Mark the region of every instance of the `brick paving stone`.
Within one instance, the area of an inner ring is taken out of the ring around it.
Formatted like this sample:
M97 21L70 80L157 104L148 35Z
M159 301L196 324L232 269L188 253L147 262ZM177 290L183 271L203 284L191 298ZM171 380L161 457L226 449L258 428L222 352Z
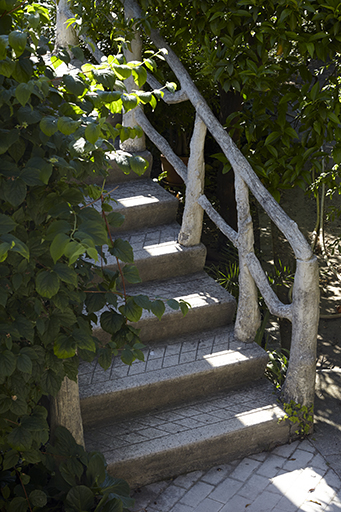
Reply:
M275 454L271 453L268 456L256 470L257 474L259 474L270 478L276 475L282 468L286 461L286 459Z
M228 464L213 467L206 473L202 476L201 480L202 480L213 485L217 485L219 483L229 475L233 470L234 469L232 465Z
M222 509L223 505L219 502L216 501L209 498L206 498L195 508L195 512L220 512Z
M261 493L249 507L248 506L247 512L270 512L276 510L276 506L280 499L281 499L281 495L272 493L265 490L265 491Z
M224 504L237 493L243 484L242 482L229 478L226 480L221 482L216 488L210 495L209 497L214 500L218 501Z
M180 504L182 503L178 503L169 511L172 512L194 512L195 510L194 508L188 505Z
M235 495L232 499L228 501L228 503L218 512L236 512L249 511L250 501L250 500L244 497L239 495ZM209 510L205 511L209 512Z
M173 482L174 485L181 487L185 489L188 489L195 483L199 480L203 473L203 471L195 471L185 474L186 475L181 475L174 479Z
M260 462L249 458L244 458L236 468L231 475L232 478L245 482L253 472L260 464Z
M214 488L213 486L204 482L199 481L184 495L180 501L180 503L194 507L195 507L203 500L209 495Z
M268 478L264 477L260 475L254 474L248 479L244 482L243 487L239 490L239 494L250 500L251 502L268 486L269 482Z
M313 457L313 455L311 452L307 452L303 450L297 449L296 449L291 456L283 466L283 469L287 471L293 471L293 470L306 467Z
M296 448L299 444L299 441L296 441L292 443L276 447L272 452L272 453L285 457L290 457Z
M172 507L180 500L185 493L186 489L172 485L170 485L166 490L157 497L147 508L157 512L169 512Z

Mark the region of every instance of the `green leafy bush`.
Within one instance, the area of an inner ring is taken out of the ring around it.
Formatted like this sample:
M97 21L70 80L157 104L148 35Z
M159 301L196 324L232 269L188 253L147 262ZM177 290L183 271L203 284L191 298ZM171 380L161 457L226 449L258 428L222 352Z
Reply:
M141 135L140 127L111 126L107 119L109 114L131 109L140 103L157 102L153 93L127 93L123 80L132 75L140 87L146 79L146 71L140 63L126 64L122 55L111 56L99 66L85 64L80 71L58 77L44 58L51 46L39 30L48 20L48 11L40 4L3 0L0 6L0 345L0 510L122 511L130 502L117 496L128 495L126 486L105 476L105 461L97 454L86 454L63 429L56 432L56 445L49 444L49 428L46 409L40 404L44 396L56 396L65 377L77 381L79 358L91 362L97 355L103 369L110 367L112 356L119 354L125 363L130 364L137 358L144 359L138 331L128 323L138 321L144 308L150 310L160 319L165 309L163 301L150 299L142 295L131 297L126 293L125 282L139 282L130 244L120 239L113 239L111 230L122 223L123 217L113 211L104 187L108 164L107 151L124 172L143 173L148 165L145 160L115 149L111 141L117 137L123 140ZM103 344L93 333L93 325L98 323L107 334L108 342ZM54 66L71 61L67 50L50 59ZM104 268L108 252L116 258L118 271ZM169 300L169 306L187 311L187 304ZM93 176L103 176L103 186L90 184ZM73 47L73 53L80 57L79 49Z

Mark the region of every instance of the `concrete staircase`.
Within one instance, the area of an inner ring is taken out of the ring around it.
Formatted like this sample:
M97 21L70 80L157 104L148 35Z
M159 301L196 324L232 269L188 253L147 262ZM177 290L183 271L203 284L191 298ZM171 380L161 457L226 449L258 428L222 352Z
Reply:
M236 306L234 298L203 271L206 251L203 245L185 249L176 242L180 227L175 221L178 201L148 177L139 178L132 176L130 182L121 172L113 171L106 186L108 190L118 187L112 194L114 209L125 215L125 223L115 234L129 241L133 248L142 283L128 288L130 294L141 293L153 298L182 298L192 305L186 316L167 307L161 321L146 311L138 323L144 345L145 362L136 361L130 366L124 365L119 358L115 358L110 369L105 372L97 362L81 365L79 375L81 404L87 450L99 450L105 455L110 473L125 479L134 487L264 450L289 441L289 425L285 422L277 423L284 413L277 403L273 388L263 377L268 354L256 344L244 344L234 339L232 325ZM98 330L96 335L105 340L104 333ZM108 265L115 268L115 261L109 259Z

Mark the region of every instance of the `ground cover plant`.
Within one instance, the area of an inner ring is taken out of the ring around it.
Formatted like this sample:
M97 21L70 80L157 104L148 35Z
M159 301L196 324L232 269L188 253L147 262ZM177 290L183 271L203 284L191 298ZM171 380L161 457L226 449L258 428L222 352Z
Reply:
M122 239L114 239L110 231L124 221L123 217L112 211L105 187L107 151L113 151L112 156L124 172L144 173L147 163L143 159L115 149L112 143L119 136L121 141L142 134L138 127L111 126L107 119L109 114L133 109L138 103L157 103L153 92L127 93L123 80L132 75L140 87L146 79L145 65L138 63L126 64L122 55L109 56L101 65L84 64L78 72L57 77L52 66L46 64L44 56L52 48L40 29L49 22L49 13L43 5L31 2L23 4L15 0L3 0L0 4L0 349L0 511L50 510L120 512L131 506L128 484L106 475L104 458L98 453L87 453L64 427L57 428L51 443L44 397L56 396L65 377L76 381L80 359L91 361L97 356L103 369L110 367L112 355L119 355L127 365L143 357L138 331L128 324L139 320L144 308L161 318L165 308L164 301L142 295L130 297L124 284L140 282L130 245ZM75 47L52 57L52 64L68 63L73 54L82 59L82 49ZM118 271L106 270L103 246L116 258ZM94 324L99 324L111 340L105 345L99 342L92 330ZM187 304L169 300L169 306L186 312ZM91 185L91 176L103 176L103 186Z

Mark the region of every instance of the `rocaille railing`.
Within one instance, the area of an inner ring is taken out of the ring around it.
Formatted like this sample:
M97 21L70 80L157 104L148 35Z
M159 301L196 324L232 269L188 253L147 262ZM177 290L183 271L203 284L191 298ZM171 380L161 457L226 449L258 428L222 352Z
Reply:
M239 283L239 296L235 326L235 337L244 342L252 341L260 324L257 287L262 295L271 313L276 316L290 320L292 324L292 336L290 361L285 384L282 391L282 396L285 401L293 400L303 405L310 405L314 402L316 346L319 310L318 265L309 245L294 221L290 219L262 184L245 158L213 114L187 72L175 54L156 30L151 30L150 38L158 49L165 48L167 52L165 59L179 81L181 88L175 93L164 92L163 100L169 104L190 101L195 108L196 114L193 133L190 144L190 154L187 168L179 157L175 155L169 144L154 128L140 108L135 109L134 113L137 123L141 126L145 133L167 159L186 183L186 201L179 238L179 243L185 246L193 246L200 242L204 211L238 249L240 270ZM257 257L254 252L254 242L253 229L249 203L249 190L290 243L296 257L296 268L291 305L283 304L273 291ZM204 144L207 128L215 139L232 166L235 176L235 188L238 218L238 232L232 229L215 210L204 194ZM134 0L122 0L127 17L141 18L141 10ZM148 75L148 83L153 89L162 87L153 76ZM139 57L133 54L134 59Z

